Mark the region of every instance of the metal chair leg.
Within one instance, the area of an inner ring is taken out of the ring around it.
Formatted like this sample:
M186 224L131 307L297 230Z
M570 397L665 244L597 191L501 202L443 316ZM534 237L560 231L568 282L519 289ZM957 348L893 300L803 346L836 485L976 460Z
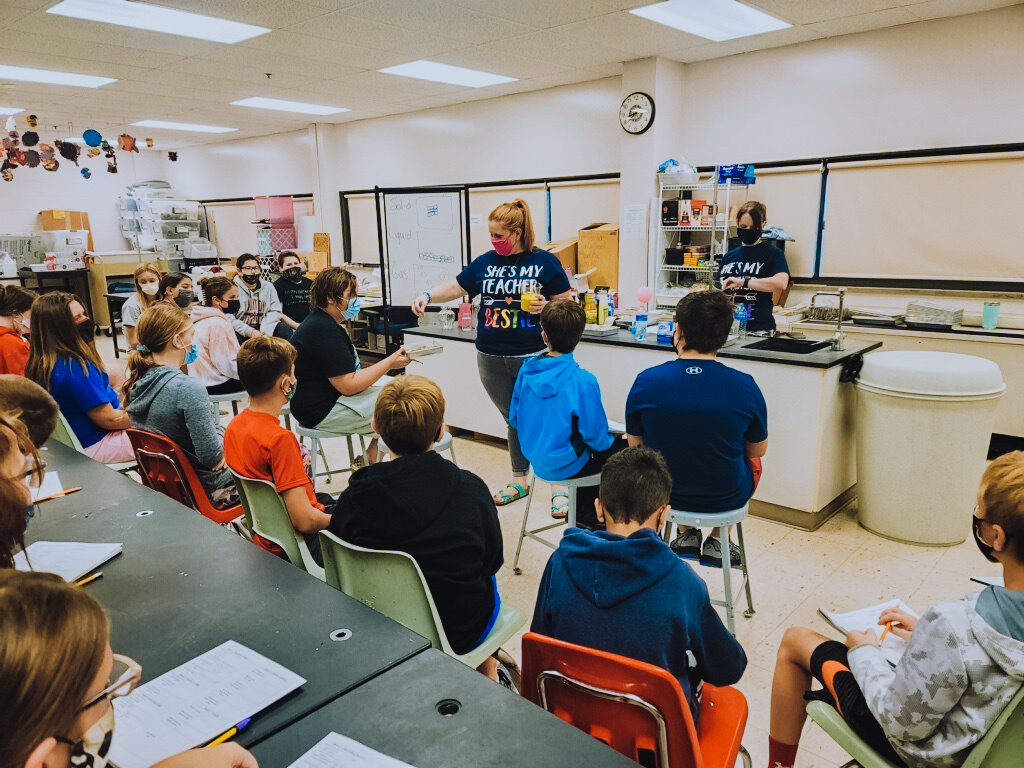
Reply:
M535 488L531 487L531 493L529 494L527 506L524 512L518 544L513 566L513 571L515 575L521 575L522 571L518 566L518 562L526 533L529 514L532 503Z
M730 633L735 637L734 609L731 580L731 560L729 530L728 525L718 528L722 550L722 564L724 587L724 599L727 618L727 627Z
M753 616L755 612L752 600L752 593L742 528L742 523L737 523L737 528L738 544L740 548L742 560L742 568L744 576L745 586L745 591L747 603L747 608L744 613L745 617L749 618Z

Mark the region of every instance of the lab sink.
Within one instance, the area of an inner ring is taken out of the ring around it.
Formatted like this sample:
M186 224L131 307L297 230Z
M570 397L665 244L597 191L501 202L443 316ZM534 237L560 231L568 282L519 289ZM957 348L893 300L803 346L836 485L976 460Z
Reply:
M808 354L830 346L830 340L812 339L797 339L785 337L772 337L750 345L746 345L746 349L789 353L794 354Z

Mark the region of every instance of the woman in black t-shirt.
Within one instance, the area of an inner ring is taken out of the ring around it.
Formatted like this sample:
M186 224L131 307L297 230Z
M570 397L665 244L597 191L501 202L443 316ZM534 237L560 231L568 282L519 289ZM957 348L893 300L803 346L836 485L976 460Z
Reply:
M761 202L747 201L737 211L737 234L742 244L725 255L720 264L717 277L721 282L722 290L735 290L734 301L750 305L751 310L746 327L748 331L775 330L775 321L772 313L774 292L783 292L791 280L784 252L761 239L766 221L766 208Z

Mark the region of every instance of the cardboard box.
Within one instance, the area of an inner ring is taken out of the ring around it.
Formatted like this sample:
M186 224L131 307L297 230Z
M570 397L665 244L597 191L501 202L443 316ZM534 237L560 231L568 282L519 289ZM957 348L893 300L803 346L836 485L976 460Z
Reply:
M43 230L47 231L60 230L90 230L88 241L88 251L94 250L88 214L80 211L60 210L41 210L39 214Z
M329 233L313 233L313 251L326 253L329 261L330 257L330 240Z
M329 260L329 253L318 251L311 251L308 256L307 271L311 273L318 273L324 270L330 265Z
M578 238L575 237L549 243L545 249L557 257L563 268L569 269L572 274L575 274L577 270Z
M596 268L595 272L589 276L589 285L594 286L607 286L617 290L619 253L619 228L618 224L602 223L593 223L579 230L578 237L578 272L584 273L592 268Z

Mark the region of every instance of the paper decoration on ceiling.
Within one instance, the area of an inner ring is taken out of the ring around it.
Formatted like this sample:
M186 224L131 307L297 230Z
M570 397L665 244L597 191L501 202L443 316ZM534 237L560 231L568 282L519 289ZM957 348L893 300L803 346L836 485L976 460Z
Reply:
M102 137L100 133L93 129L88 129L83 134L83 139L86 145L90 147L98 147L102 141Z
M24 164L31 168L37 168L40 164L40 154L35 150L29 150L25 152L26 159Z
M114 174L118 173L117 164L117 160L112 150L106 155L109 159L108 160L108 164L107 171Z
M91 178L91 171L87 168L83 168L79 171L83 177L83 178L87 179Z
M38 123L38 119L36 115L30 114L26 119L26 123L33 129L37 127Z
M16 151L17 163L20 165L27 165L27 158L25 150L21 149Z
M17 138L13 138L9 136L5 136L2 141L4 149L9 151L16 150L19 144L19 140Z
M151 149L154 145L154 140L151 138L146 138L145 140L146 146Z
M40 155L43 160L50 160L54 159L54 150L52 146L48 144L39 144L39 149Z
M32 131L24 133L21 138L24 145L28 147L32 147L37 145L39 141L39 137L37 133Z
M7 182L13 181L14 176L12 171L7 163L5 163L3 168L0 172L0 178Z
M168 159L173 162L176 162L178 158L178 153L176 152L170 151L172 152L168 152Z
M16 122L13 116L9 116L6 121L6 130L16 136L17 135L16 126Z
M43 159L42 164L45 170L50 171L56 171L59 167L59 161L51 157L50 159Z
M98 157L102 152L101 148L97 146L92 146L94 147L90 147L87 153L89 157Z
M119 144L119 149L128 152L133 151L137 153L139 152L137 147L135 138L126 134L122 134L118 136Z
M57 140L55 142L61 156L66 159L75 163L76 167L78 164L78 159L81 149L76 143L58 140Z

